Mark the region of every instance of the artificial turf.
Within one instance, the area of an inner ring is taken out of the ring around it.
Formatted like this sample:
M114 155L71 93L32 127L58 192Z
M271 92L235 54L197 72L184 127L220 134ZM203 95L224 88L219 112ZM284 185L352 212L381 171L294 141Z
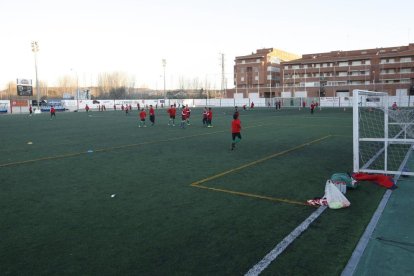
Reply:
M3 275L29 274L34 275L239 275L245 273L268 253L280 241L313 212L316 208L296 203L305 203L307 199L323 195L325 183L332 173L352 171L352 115L350 110L334 109L317 110L312 116L308 110L284 109L278 111L266 108L241 112L242 138L235 151L230 151L230 127L232 109L214 108L213 128L203 128L201 121L202 109L193 109L190 127L183 129L167 125L168 119L164 109L156 109L156 123L154 127L138 128L137 110L127 116L120 111L67 113L58 113L54 120L45 114L30 117L26 115L0 116L1 143L0 148L0 266ZM264 271L264 275L339 275L383 194L382 188L365 183L346 194L352 206L342 210L327 210L276 260ZM202 186L219 190L208 190L190 185L203 180ZM270 197L276 201L256 198L255 195ZM281 202L276 199L286 199L293 202Z

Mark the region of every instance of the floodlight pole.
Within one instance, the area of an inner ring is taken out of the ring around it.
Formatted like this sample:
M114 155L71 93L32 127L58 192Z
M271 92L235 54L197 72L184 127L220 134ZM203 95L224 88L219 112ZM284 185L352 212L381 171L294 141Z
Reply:
M79 81L78 74L76 71L77 83L77 109L79 112Z
M79 80L77 71L72 68L71 71L73 71L76 75L76 95L77 107L77 111L79 111Z
M32 49L33 54L34 52L35 65L35 69L36 85L37 101L37 105L39 111L40 109L40 99L39 86L38 77L37 60L37 53L39 50L39 46L38 41L32 41L31 43Z
M162 59L163 71L164 91L164 106L166 103L166 78L165 73L166 63L166 59Z

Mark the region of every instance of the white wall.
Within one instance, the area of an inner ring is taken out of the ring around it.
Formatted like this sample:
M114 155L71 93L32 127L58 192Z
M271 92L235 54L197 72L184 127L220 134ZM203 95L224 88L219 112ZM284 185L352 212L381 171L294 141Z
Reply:
M249 98L252 99L258 99L259 97L259 93L249 93Z
M296 91L294 95L294 97L298 97L305 98L307 97L307 91Z
M290 92L281 92L281 97L284 98L288 98L292 97L292 93Z

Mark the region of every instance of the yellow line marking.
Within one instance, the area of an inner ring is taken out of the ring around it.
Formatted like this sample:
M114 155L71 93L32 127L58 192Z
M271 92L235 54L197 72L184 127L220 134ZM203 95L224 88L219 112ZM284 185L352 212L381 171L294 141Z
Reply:
M223 176L240 170L257 164L268 160L275 157L280 156L299 149L312 144L319 142L328 138L333 135L328 135L318 139L308 142L286 150L260 159L246 164L212 176L192 183L191 182L190 186L208 190L227 193L242 196L255 198L277 202L282 202L296 205L307 206L311 206L306 203L287 199L281 198L277 198L249 193L230 190L219 188L214 188L205 186L201 184Z
M230 194L248 197L261 199L276 202L282 202L297 205L305 206L309 206L309 205L303 202L280 198L276 198L267 196L258 195L249 193L241 192L230 190L218 188L214 188L201 185L195 185L191 184L192 187L196 187L199 188L213 191L222 192Z
M174 141L195 137L202 136L210 135L220 133L227 132L227 130L222 130L206 133L201 133L187 136L179 137L163 140L152 141L132 144L116 146L112 147L96 149L94 152L105 152L109 151L134 147L151 144ZM0 164L0 168L5 167L25 164L48 160L60 159L77 156L89 153L86 151L81 151L83 152L78 152L59 155L54 156L42 157L40 158L21 161L12 162L10 163ZM245 127L245 129L259 127L264 126L262 125L253 126Z
M134 147L151 144L180 140L194 137L207 135L211 135L217 133L224 132L226 131L215 131L217 132L213 132L197 134L187 136L179 137L169 139L153 141L139 143L124 145L117 146L93 150L93 152L105 152L109 151ZM3 167L32 163L39 161L51 160L77 156L85 154L90 154L86 151L81 151L83 152L78 152L47 157L43 157L35 159L20 161L2 164L0 164L0 168Z
M266 161L275 157L280 156L299 149L312 144L319 142L328 138L332 135L328 135L321 138L308 142L280 152L271 155L252 162L246 164L236 168L231 169L204 179L191 183L192 187L193 186L199 185L212 180L223 176L240 170L257 164Z

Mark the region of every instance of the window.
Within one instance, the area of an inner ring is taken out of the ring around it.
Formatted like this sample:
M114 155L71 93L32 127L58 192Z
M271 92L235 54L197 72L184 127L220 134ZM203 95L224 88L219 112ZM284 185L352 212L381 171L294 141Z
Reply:
M300 68L299 65L292 65L292 69L299 69Z
M242 64L245 64L245 60L242 60Z
M344 62L339 62L338 66L341 66L339 67L344 66L348 66L348 61L342 61Z
M240 81L245 81L245 79L246 78L242 77L241 76Z
M389 63L395 63L395 59L393 58L389 58L391 59L381 59L380 63L382 64Z
M358 66L362 64L362 62L360 61L352 61L352 65L354 66Z
M256 62L259 63L260 63L260 59L256 59Z
M371 64L370 60L365 60L365 65L370 65Z
M411 73L411 68L403 68L405 69L401 69L400 72L401 73Z
M267 69L268 72L280 72L280 68L271 66L268 66Z
M412 58L410 57L402 57L401 59L400 57L400 62L411 62L412 60Z

